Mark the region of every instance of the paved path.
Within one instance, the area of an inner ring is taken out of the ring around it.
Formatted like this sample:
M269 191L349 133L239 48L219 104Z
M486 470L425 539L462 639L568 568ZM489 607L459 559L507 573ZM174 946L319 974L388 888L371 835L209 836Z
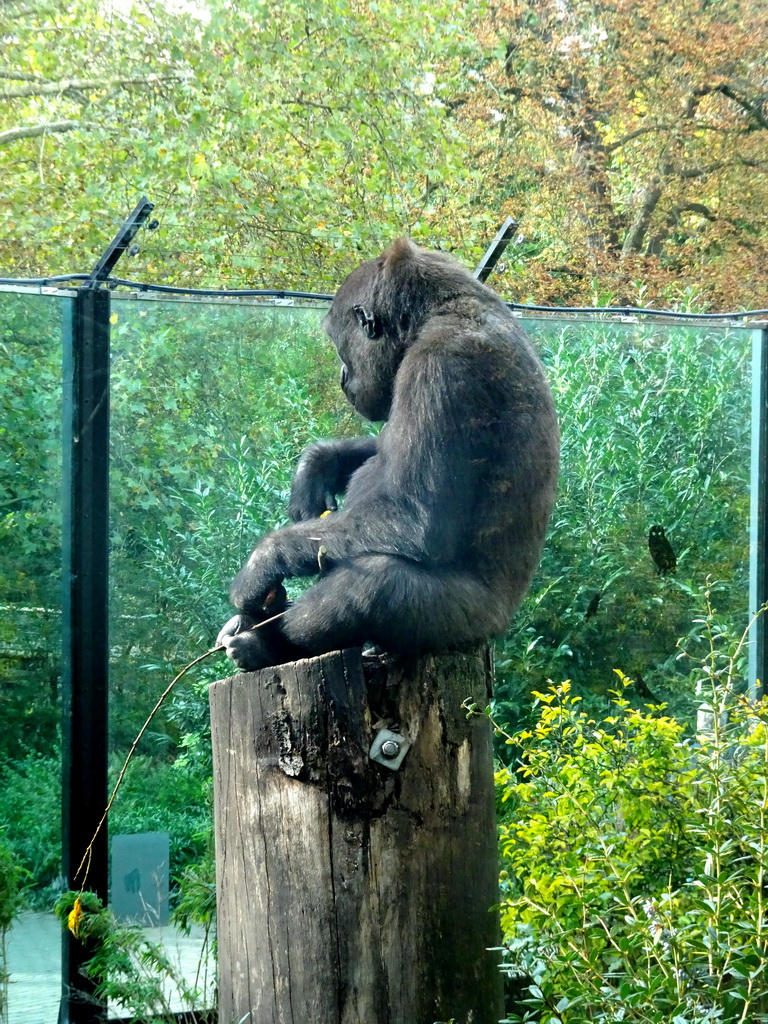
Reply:
M8 967L10 974L8 1024L56 1024L61 990L60 970L61 958L61 933L59 923L48 913L24 912L12 928L8 942ZM169 927L144 929L145 935L153 941L163 945L171 961L180 966L184 977L193 983L197 973L204 937L202 928L195 928L188 937ZM171 1004L174 1010L184 1009L180 999L171 995ZM110 1016L120 1016L120 1008L110 1006ZM211 964L208 968L209 991L213 989Z

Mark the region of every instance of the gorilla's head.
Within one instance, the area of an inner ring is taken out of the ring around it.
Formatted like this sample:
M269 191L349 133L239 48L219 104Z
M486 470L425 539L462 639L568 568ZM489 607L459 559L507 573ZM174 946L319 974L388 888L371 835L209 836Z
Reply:
M384 258L380 257L360 265L342 284L336 294L323 326L334 345L341 361L340 383L345 396L359 414L371 420L387 420L392 399L394 380L402 355L399 346L393 345L385 330L380 311L377 290Z
M383 319L383 278L387 254L372 260L365 262L346 278L338 290L324 322L324 329L333 342L342 364L340 382L344 394L358 413L371 420L386 420L389 414L395 377L405 350L393 335L391 328Z
M341 385L345 395L357 412L371 420L387 420L392 400L395 377L405 353L426 321L448 298L481 288L469 273L448 257L417 248L408 238L398 239L382 256L364 263L349 275L339 288L324 322L324 329L332 341L342 362Z

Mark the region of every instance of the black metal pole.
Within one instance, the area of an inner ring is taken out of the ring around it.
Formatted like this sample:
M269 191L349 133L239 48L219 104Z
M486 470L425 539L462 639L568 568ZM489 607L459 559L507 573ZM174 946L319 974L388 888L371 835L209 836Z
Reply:
M154 204L150 203L146 198L142 197L124 223L104 253L89 277L89 283L102 282L106 280L114 267L154 208Z
M752 389L752 441L750 543L750 616L756 615L768 602L768 345L768 328L753 332ZM768 611L760 613L752 626L749 650L749 677L752 694L756 699L763 694L768 676Z
M87 877L74 875L107 803L108 675L108 501L109 387L109 338L110 292L88 288L79 290L74 299L71 324L64 341L64 479L65 495L64 524L63 681L63 873L69 888L86 888L107 901L107 833L103 828L94 845ZM106 1020L106 1007L93 999L93 984L82 974L83 963L94 953L70 932L63 932L61 1024L89 1024Z
M514 233L518 226L518 222L511 218L507 218L500 228L491 244L472 275L483 283L487 280L505 250L512 239Z
M68 888L92 891L108 903L108 849L106 828L102 828L94 842L86 867L78 872L82 858L97 829L107 802L108 702L109 416L110 392L110 292L99 287L154 206L144 198L132 212L85 283L76 293L64 342L64 408L63 441L64 520L63 541L64 557L62 710L62 812L63 872ZM94 951L68 931L64 932L62 951L62 996L59 1015L60 1024L104 1024L108 1012L105 1003L94 998L94 984L83 975L83 966Z

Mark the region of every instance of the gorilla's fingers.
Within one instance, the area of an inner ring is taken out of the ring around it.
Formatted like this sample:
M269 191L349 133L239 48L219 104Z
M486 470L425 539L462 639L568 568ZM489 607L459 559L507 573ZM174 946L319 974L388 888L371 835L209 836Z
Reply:
M250 628L255 624L256 620L244 614L239 614L234 616L223 626L218 635L216 641L216 646L226 646L227 641L231 638Z
M224 645L228 656L238 668L244 671L255 671L270 664L271 660L268 646L262 643L257 631L244 633L228 638Z

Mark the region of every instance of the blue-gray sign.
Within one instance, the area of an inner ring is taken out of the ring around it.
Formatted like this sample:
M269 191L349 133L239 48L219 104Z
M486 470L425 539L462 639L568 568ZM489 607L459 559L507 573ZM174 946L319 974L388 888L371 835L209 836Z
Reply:
M112 842L112 863L111 906L117 920L122 923L135 923L147 927L166 925L169 918L168 903L169 881L169 833L146 833L115 836Z

